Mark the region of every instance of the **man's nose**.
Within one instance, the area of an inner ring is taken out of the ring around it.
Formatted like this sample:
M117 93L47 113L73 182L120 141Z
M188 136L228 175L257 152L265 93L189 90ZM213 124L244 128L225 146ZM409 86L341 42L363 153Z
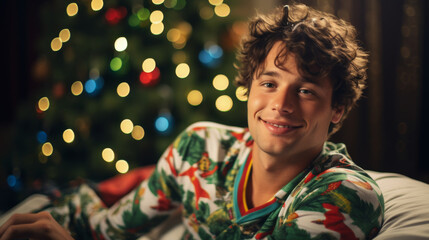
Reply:
M292 113L294 110L295 103L296 99L296 95L294 91L290 88L286 88L276 93L272 100L272 110L278 111L281 114L285 114Z

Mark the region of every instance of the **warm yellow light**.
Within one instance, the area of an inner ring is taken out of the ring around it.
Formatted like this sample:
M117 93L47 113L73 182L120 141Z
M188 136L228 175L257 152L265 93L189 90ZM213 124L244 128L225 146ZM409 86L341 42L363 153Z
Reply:
M102 152L102 157L104 161L108 162L112 162L114 160L115 156L115 155L114 151L110 148L105 148Z
M135 125L131 134L131 135L135 140L139 140L143 139L144 135L145 135L145 131L144 131L143 127L139 126L140 125Z
M155 68L156 67L156 63L154 59L152 58L148 58L144 60L142 64L142 70L147 73L148 73L152 72Z
M131 120L127 119L125 119L121 122L120 127L121 131L126 134L128 134L132 132L134 126Z
M193 90L189 92L187 96L188 103L193 106L197 106L200 105L203 99L203 96L201 92L197 90Z
M225 17L229 15L230 13L230 8L227 4L223 3L215 7L214 11L217 16L221 17Z
M223 74L219 74L215 76L212 83L215 89L221 91L225 90L229 86L229 82L228 78L224 75Z
M63 134L63 139L66 143L70 143L74 141L75 137L75 135L72 129L68 129L64 131Z
M159 10L156 10L151 13L149 18L150 22L154 24L161 23L164 17L163 13Z
M199 14L202 19L207 20L213 17L214 13L212 8L207 6L200 8Z
M241 101L247 101L248 98L247 93L247 88L243 87L244 86L239 86L236 90L235 94L236 94L237 99Z
M76 81L72 84L71 89L71 91L73 95L77 96L81 94L83 91L83 85L81 81Z
M180 30L176 28L174 28L170 29L167 33L167 39L171 42L176 42L180 39L181 35L181 31Z
M102 9L104 4L103 0L92 0L91 3L91 7L93 11L98 11Z
M165 2L163 1L165 0L152 0L152 1L155 5L159 5Z
M71 17L76 15L78 12L78 5L75 3L72 3L68 4L68 5L66 9L67 15Z
M154 35L158 35L162 33L164 29L164 25L161 21L160 23L155 23L151 24L150 29L151 33Z
M188 64L184 63L180 63L176 68L175 73L176 71L176 75L180 78L186 78L189 74L190 72L190 68Z
M230 111L233 105L233 102L231 98L227 95L223 95L219 97L218 97L215 103L216 108L220 111L225 112Z
M50 105L50 102L48 98L46 97L42 97L38 102L38 106L41 111L45 111L49 109Z
M114 47L116 51L121 52L125 50L127 48L128 44L127 39L124 37L120 37L117 39L116 40L114 44Z
M119 173L124 173L128 172L129 168L128 162L124 160L118 160L115 165L116 169Z
M130 92L130 87L128 83L127 82L123 82L119 84L117 88L117 93L120 97L124 97L128 96L128 95Z
M184 21L180 23L177 27L181 32L181 34L185 36L189 36L191 34L192 30L192 25L187 22Z
M217 6L223 3L223 0L209 0L209 3L214 6Z
M62 47L62 42L59 37L54 38L51 42L51 49L54 51L59 51Z
M51 156L53 152L53 147L51 143L49 142L47 142L43 144L42 147L42 154L46 156Z
M71 34L70 35L70 30L68 29L65 29L61 30L59 34L59 39L62 41L60 42L65 42L69 41Z

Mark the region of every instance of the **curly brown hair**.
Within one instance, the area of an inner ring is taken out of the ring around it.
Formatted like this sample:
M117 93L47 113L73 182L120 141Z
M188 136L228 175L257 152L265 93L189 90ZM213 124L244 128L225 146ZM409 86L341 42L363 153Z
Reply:
M287 53L290 52L294 54L300 74L305 78L318 79L325 77L329 78L333 87L332 102L332 107L344 107L344 113L340 123L330 125L329 136L339 130L344 119L360 97L365 86L367 75L368 54L359 46L356 29L349 23L333 15L319 11L302 4L295 4L289 6L279 7L271 14L257 16L249 22L249 32L243 39L237 56L238 62L238 75L236 79L236 85L245 87L250 91L251 82L254 77L259 75L267 55L275 43L279 41L283 43L281 52L274 63L280 68L283 64Z

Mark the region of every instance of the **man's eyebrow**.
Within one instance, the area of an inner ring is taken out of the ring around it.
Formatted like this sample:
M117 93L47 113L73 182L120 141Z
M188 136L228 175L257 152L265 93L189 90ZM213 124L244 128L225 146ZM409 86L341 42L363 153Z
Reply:
M320 81L314 78L307 78L300 76L296 79L299 81L305 83L310 83L314 84L318 86L320 86ZM259 74L259 77L264 76L268 76L278 78L280 78L280 73L279 73L276 71L264 71Z

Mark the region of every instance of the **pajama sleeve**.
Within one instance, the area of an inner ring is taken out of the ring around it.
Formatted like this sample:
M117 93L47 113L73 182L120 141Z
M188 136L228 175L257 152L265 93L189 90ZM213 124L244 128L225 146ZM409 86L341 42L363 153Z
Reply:
M52 208L47 209L56 220L62 225L69 230L76 239L135 239L148 232L154 227L166 220L170 214L181 205L181 193L175 177L178 174L176 168L178 155L172 144L164 153L160 159L153 173L149 179L145 180L129 193L108 209L93 189L87 185L82 185L72 193L64 195Z
M292 194L292 196L286 200L285 204L290 204L277 224L276 230L272 234L271 239L363 239L370 239L376 235L382 224L384 211L383 200L380 190L373 180L360 174L340 173L330 170L314 178L298 191Z

